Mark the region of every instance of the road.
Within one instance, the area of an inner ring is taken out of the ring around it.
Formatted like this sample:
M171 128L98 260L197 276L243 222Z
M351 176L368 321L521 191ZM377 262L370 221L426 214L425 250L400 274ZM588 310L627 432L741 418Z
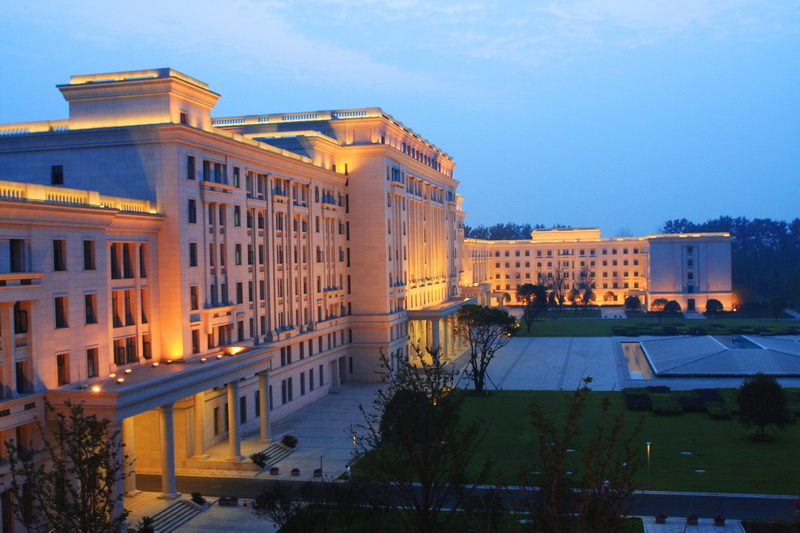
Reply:
M691 513L703 517L723 516L733 519L787 520L792 518L797 499L775 496L731 495L653 492L638 495L632 515L647 516L662 513L671 516L685 516ZM234 496L251 499L256 497L272 480L268 478L254 479L178 476L177 481L177 490L186 494L198 491L205 496ZM157 475L136 474L137 488L144 491L161 492L161 478ZM300 481L287 481L300 486Z

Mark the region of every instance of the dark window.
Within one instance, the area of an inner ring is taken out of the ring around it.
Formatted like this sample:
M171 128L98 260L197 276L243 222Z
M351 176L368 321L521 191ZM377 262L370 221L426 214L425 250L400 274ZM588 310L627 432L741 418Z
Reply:
M90 348L86 350L87 370L87 378L93 378L98 376L98 348Z
M51 168L51 185L64 185L64 174L63 165L52 165Z
M191 310L197 310L199 307L199 299L198 290L199 290L197 285L192 285L194 286L190 286L190 300Z
M97 324L96 299L96 294L85 294L85 314L86 324Z
M234 225L238 227L241 225L241 210L240 206L234 206L233 218L234 220Z
M187 156L187 178L192 180L196 179L196 165L194 156Z
M196 223L197 219L196 200L194 199L188 199L188 223Z
M84 270L96 270L95 251L95 241L89 240L83 240L84 258Z
M61 386L69 384L69 354L65 353L57 354L57 382L58 386Z
M200 337L199 333L200 333L198 329L192 329L192 354L196 354L200 352Z
M67 271L66 241L65 240L53 240L53 271Z
M189 267L196 267L198 264L197 243L189 243Z
M67 297L56 297L54 301L55 311L55 328L64 328L68 327L68 320Z
M183 112L181 112L179 116L180 122L182 124L187 124L188 122L188 118L187 113Z

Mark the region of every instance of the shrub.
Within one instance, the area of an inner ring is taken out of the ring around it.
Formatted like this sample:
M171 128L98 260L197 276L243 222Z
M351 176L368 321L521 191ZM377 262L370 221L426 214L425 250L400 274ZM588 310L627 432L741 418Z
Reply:
M191 495L191 501L201 506L205 505L207 503L205 499L201 494L200 492L192 492Z
M263 451L259 452L256 452L250 455L249 457L253 463L257 466L262 469L266 466L268 461L271 457Z
M723 311L723 304L719 300L715 299L709 299L706 304L706 313L713 314L719 313L719 312Z
M730 411L724 402L707 402L705 405L710 417L716 420L726 420L730 419L732 415Z
M281 439L281 443L286 446L290 448L295 448L298 444L298 440L295 436L291 435L286 435Z
M683 410L678 400L671 393L655 393L650 396L652 404L652 410L654 414L665 416L682 415Z

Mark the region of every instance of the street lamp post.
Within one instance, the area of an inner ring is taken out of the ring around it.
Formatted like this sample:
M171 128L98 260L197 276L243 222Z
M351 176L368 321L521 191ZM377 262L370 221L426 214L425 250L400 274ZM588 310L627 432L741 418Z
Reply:
M323 459L325 456L325 454L321 454L323 455L320 455L320 479L321 483L324 477L323 472Z
M650 454L651 456L651 442L647 441L649 442L646 442L647 452L647 487L648 491L650 489L651 467Z

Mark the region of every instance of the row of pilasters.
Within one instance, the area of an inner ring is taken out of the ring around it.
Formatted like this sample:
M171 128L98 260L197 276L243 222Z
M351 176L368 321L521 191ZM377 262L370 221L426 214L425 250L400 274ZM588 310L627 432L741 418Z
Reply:
M409 330L412 344L420 347L421 349L425 347L432 348L439 348L440 354L444 359L449 360L456 358L466 347L464 340L458 335L453 330L455 323L455 316L449 315L439 319L431 320L412 320Z
M175 447L175 402L170 402L157 408L160 439L160 463L162 478L162 492L160 497L164 499L174 499L181 495L177 490ZM228 446L227 459L231 461L244 460L241 453L239 387L239 381L233 381L226 384L227 394ZM125 472L126 476L119 489L130 495L137 493L135 467L134 460L136 456L133 418L126 418L116 427L120 429L121 440L125 444L124 453L129 459L125 464ZM206 416L205 409L205 391L192 396L194 415L192 443L194 451L193 459L208 458L205 431ZM270 426L268 402L269 388L268 372L258 373L259 388L260 438L262 442L268 442L270 437Z

